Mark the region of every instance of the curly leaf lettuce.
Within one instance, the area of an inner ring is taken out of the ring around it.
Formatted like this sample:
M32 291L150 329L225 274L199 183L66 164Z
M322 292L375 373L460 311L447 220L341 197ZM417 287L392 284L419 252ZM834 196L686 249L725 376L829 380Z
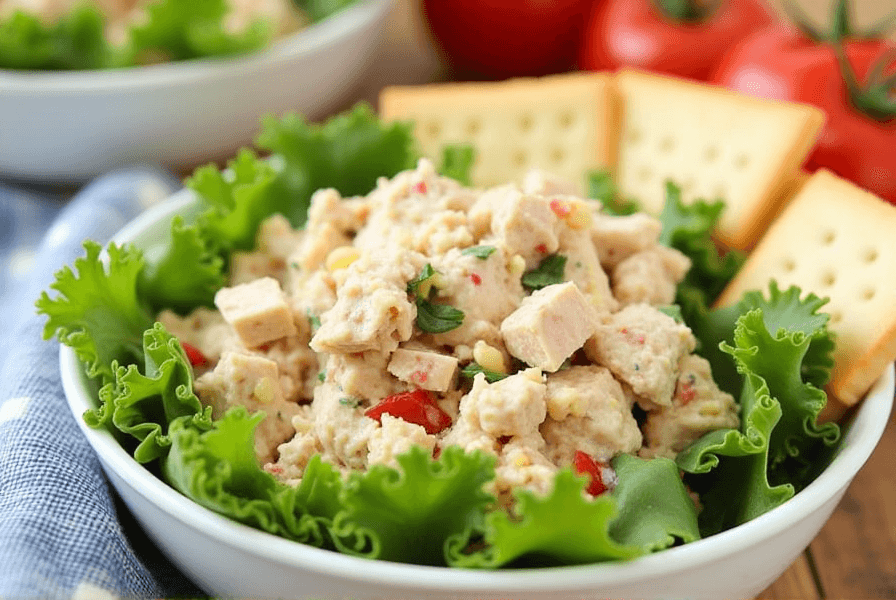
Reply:
M616 470L619 482L612 495L618 505L618 515L611 525L609 532L614 539L626 545L636 546L646 553L658 551L680 543L688 543L700 539L696 509L680 477L678 467L673 460L664 458L644 459L623 453L613 460L612 466Z
M100 406L83 414L85 421L92 427L97 428L110 423L118 430L139 441L133 452L136 462L146 463L165 455L172 441L168 434L169 424L181 418L189 420L193 425L208 429L211 425L211 407L203 408L192 390L192 369L178 340L166 331L159 322L143 335L145 374L136 365L120 366L114 365L114 380L101 388L99 394Z
M499 510L487 513L471 548L470 540L455 538L449 546L449 564L460 567L495 568L523 561L527 564L578 564L628 559L666 548L680 542L699 540L696 510L680 478L674 461L662 458L647 460L628 455L620 455L612 462L620 481L613 492L589 499L583 494L586 478L575 475L570 468L560 470L555 477L553 490L543 498L525 490L515 490L516 502L510 513Z
M716 431L706 435L677 456L676 462L684 472L703 475L688 480L702 492L701 498L705 507L700 517L701 532L711 534L741 524L781 504L809 482L807 465L811 465L820 448L834 444L840 436L837 424L817 425L817 417L826 400L824 392L802 379L803 361L813 337L795 327L778 329L774 335L770 334L761 308L756 308L737 318L732 345L722 342L722 350L733 357L744 383L740 396L742 426L739 430L729 429Z
M310 464L306 476L321 483L312 491L307 486L293 487L283 484L258 466L254 451L254 430L265 414L260 412L250 415L244 407L234 407L228 411L209 428L199 427L188 418L175 419L170 426L171 447L162 463L162 472L168 482L176 489L199 504L237 521L285 538L320 547L328 544L327 519L318 517L307 511L302 503L312 497L318 505L335 499L334 487L338 488L339 477L333 468L316 460Z
M37 312L48 316L43 332L44 339L49 339L55 335L60 342L71 347L80 361L86 365L87 376L107 382L113 379L113 363L128 364L142 364L143 358L142 344L144 331L152 324L153 318L138 295L138 278L144 265L142 252L131 246L120 247L114 244L108 245L109 265L107 270L100 258L101 246L95 242L87 241L83 244L87 255L75 260L74 271L67 265L58 271L50 288L58 292L58 296L52 299L45 290L36 302Z
M258 146L271 152L277 158L272 162L279 170L274 192L292 201L283 213L296 228L304 224L311 196L318 189L335 188L344 196L367 194L375 187L378 178L394 176L398 172L414 167L418 155L409 123L381 123L369 105L360 102L352 110L334 117L322 125L308 124L300 115L290 114L278 119L267 117L256 141Z
M494 477L494 457L480 452L466 453L458 447L446 447L435 461L425 449L415 446L397 458L399 470L381 465L372 466L366 473L353 473L349 478L341 495L343 509L334 520L333 532L337 546L343 552L385 560L432 565L444 565L448 540L464 538L495 498L483 490L483 485ZM367 544L359 545L358 540L366 540Z

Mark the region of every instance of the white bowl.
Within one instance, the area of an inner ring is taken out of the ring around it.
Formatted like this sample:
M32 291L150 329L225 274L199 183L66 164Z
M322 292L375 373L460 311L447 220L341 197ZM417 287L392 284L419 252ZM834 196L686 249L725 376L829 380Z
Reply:
M312 120L344 107L376 58L393 0L360 0L351 7L300 32L277 41L270 49L249 55L223 59L205 59L105 71L31 72L0 70L0 177L33 181L82 181L124 164L138 162L155 164L181 171L200 163L232 156L236 148L251 141L258 130L261 115L296 110Z
M254 598L452 599L457 600L513 599L526 600L606 598L687 598L691 599L752 598L778 578L816 536L881 438L892 407L896 377L893 365L879 378L846 428L837 458L814 482L783 505L743 525L706 539L626 562L569 567L504 571L480 571L418 566L357 558L292 542L240 524L199 506L162 482L134 460L105 429L93 430L83 422L83 412L98 405L75 354L66 346L61 347L61 377L69 405L112 482L143 528L173 562L209 593L223 597ZM141 215L114 237L118 243L131 242L152 254L165 245L172 215L189 212L197 206L191 193L184 191Z

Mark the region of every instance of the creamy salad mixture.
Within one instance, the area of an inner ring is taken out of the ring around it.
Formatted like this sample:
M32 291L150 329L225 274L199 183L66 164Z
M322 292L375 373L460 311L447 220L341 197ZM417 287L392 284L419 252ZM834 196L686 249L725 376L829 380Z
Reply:
M236 404L267 413L256 433L255 450L261 465L283 482L298 484L311 457L318 454L345 474L379 464L396 466L395 457L416 444L438 455L447 445L490 452L498 458L491 491L507 503L514 487L548 494L558 469L571 465L592 474L592 494L613 486L611 459L622 453L671 458L709 430L739 427L737 403L714 383L708 362L696 354L693 333L666 309L691 263L683 254L658 243L662 224L649 215L610 216L601 212L599 203L576 196L570 185L535 171L521 184L474 190L437 174L429 160L421 159L416 169L380 181L368 196L345 198L330 188L314 194L306 227L297 231L279 214L265 220L258 233L256 250L232 256L230 285L216 293L216 309L198 308L184 318L165 310L157 319L181 340L196 371L195 392L217 417Z

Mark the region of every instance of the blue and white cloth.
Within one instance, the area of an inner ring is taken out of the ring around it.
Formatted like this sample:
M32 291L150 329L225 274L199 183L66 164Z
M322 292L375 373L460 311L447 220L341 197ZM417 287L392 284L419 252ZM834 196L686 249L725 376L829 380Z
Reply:
M97 459L66 404L60 380L57 342L41 340L45 317L35 314L34 303L41 291L49 289L55 272L84 254L82 243L87 238L105 244L112 235L145 208L169 195L179 183L168 175L149 169L129 169L110 174L90 184L67 201L56 193L18 188L0 183L0 411L0 599L143 598L197 597L204 594L161 555L133 520L108 483Z

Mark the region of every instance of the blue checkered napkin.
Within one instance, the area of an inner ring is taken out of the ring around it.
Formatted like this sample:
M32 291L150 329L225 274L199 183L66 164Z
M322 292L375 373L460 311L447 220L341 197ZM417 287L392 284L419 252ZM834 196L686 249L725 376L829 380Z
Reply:
M59 377L58 343L40 339L45 318L34 313L34 300L52 283L54 272L83 254L82 241L89 238L102 243L144 208L171 193L178 183L169 177L143 168L112 173L89 185L67 203L49 193L33 193L0 184L0 338L0 599L40 598L44 599L196 596L202 594L160 554L144 536L112 492L93 453L66 404Z

